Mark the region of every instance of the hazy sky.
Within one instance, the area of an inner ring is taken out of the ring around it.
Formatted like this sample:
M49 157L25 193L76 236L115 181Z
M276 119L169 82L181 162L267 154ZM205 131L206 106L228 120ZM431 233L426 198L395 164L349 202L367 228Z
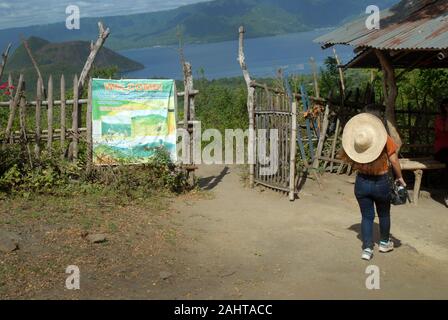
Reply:
M71 0L0 0L0 29L51 23L56 22L65 21L67 16L65 10L68 5L76 5L80 8L81 18L86 17L92 17L118 15L122 15L171 9L184 5L199 2L208 1L206 0L85 0L79 1Z

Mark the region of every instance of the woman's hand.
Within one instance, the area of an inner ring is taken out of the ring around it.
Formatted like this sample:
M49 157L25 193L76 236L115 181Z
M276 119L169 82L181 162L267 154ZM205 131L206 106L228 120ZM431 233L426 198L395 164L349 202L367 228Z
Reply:
M405 188L407 187L407 186L403 178L402 177L398 179L397 178L396 183L398 183Z

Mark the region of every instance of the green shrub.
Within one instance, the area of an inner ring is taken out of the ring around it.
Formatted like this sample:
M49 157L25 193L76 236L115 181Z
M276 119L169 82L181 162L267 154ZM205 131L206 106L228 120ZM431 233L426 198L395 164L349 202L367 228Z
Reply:
M0 151L0 192L10 194L20 194L27 195L33 193L40 193L66 195L77 193L88 193L92 192L115 193L133 198L141 198L151 193L163 191L181 193L188 187L186 175L172 163L168 153L163 149L159 149L149 163L140 165L124 165L105 167L94 167L90 170L86 170L85 156L82 152L78 161L74 162L62 159L59 152L55 149L52 153L42 152L38 159L24 149L14 145Z

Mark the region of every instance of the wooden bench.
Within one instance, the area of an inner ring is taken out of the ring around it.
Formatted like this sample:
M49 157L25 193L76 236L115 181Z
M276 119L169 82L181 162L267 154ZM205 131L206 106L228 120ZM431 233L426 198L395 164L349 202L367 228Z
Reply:
M421 183L424 170L437 170L444 169L446 166L442 163L437 161L432 158L417 158L413 159L400 159L400 164L403 171L414 171L415 179L413 195L413 201L415 205L418 205Z

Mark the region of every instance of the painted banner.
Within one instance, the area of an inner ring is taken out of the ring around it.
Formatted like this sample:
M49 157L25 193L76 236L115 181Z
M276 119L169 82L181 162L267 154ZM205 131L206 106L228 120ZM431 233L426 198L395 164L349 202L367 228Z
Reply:
M93 162L98 165L131 164L148 163L158 147L163 147L171 156L172 161L177 161L176 138L176 105L177 101L175 84L175 80L116 80L92 79L92 88Z

